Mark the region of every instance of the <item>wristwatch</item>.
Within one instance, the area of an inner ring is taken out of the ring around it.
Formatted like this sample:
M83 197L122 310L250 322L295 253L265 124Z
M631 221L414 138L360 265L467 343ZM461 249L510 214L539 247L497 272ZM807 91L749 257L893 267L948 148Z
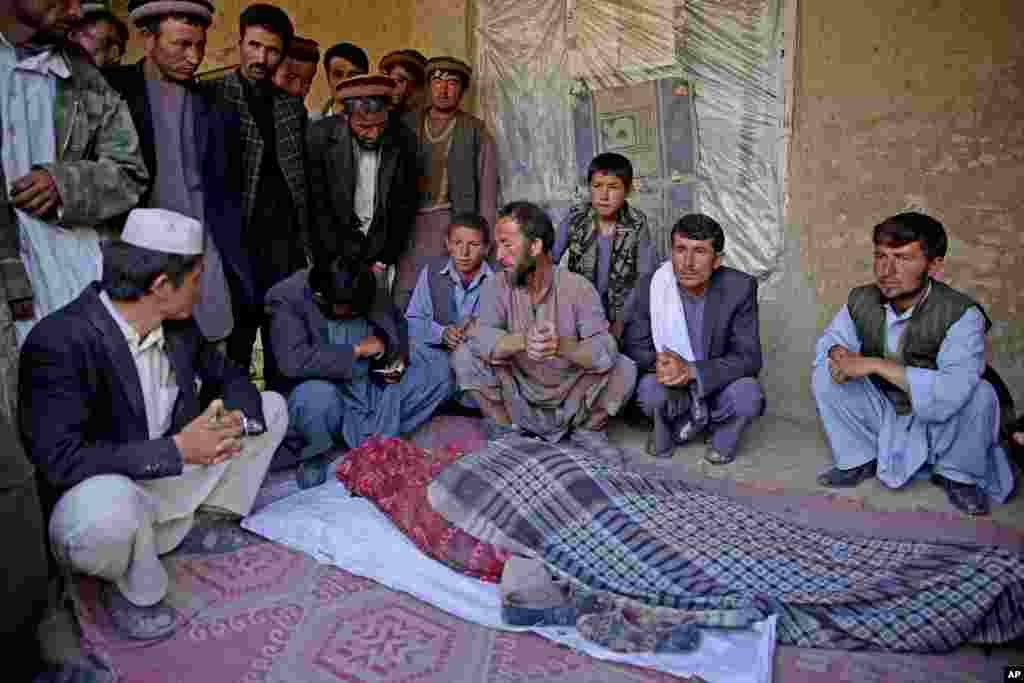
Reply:
M242 433L246 436L256 436L261 435L266 432L266 428L263 422L259 420L247 418L243 413L242 416Z

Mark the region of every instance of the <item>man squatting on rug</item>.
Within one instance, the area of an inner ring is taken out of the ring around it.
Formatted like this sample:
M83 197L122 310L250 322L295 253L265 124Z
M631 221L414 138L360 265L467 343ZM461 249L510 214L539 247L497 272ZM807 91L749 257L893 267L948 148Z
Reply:
M121 239L105 245L103 275L68 306L40 321L25 341L21 371L21 425L31 456L51 488L42 498L56 501L49 524L51 548L61 568L102 578L117 587L104 593L112 618L125 621L124 630L144 638L157 636L176 621L171 614L131 609L158 604L168 591L168 576L159 558L184 542L187 536L221 521L228 526L249 513L275 451L288 426L285 400L278 393L259 393L243 371L206 343L192 316L203 271L203 227L197 220L162 209L136 209L129 214ZM199 391L218 397L201 413Z

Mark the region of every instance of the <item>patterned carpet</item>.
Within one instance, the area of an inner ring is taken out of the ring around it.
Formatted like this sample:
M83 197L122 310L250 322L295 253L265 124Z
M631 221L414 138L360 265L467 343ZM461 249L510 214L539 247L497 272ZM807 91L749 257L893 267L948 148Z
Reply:
M87 651L104 663L122 683L151 683L224 681L311 683L345 681L352 683L432 683L523 682L654 683L680 680L657 672L608 664L559 647L535 635L500 632L464 622L407 595L316 561L305 555L253 537L249 545L222 555L177 555L166 561L175 581L168 602L178 608L184 622L171 639L155 643L132 641L118 635L100 602L98 582L83 577L78 583L78 615Z

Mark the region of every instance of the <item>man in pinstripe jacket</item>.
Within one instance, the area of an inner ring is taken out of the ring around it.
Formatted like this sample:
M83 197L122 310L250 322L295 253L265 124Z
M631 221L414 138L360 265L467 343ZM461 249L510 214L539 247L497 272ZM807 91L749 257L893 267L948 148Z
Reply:
M263 308L264 294L275 284L306 264L306 238L309 218L308 195L304 141L308 114L301 100L272 86L273 73L282 60L294 33L292 23L283 10L272 5L254 4L244 10L240 19L240 66L238 70L209 84L217 96L237 109L240 121L240 155L242 170L243 243L248 249L256 279L256 299L251 306L235 306L235 331L228 340L227 355L236 362L248 368L257 331L261 329L265 352L269 336L266 331L267 318ZM277 374L271 363L263 368L268 387L276 383ZM271 361L273 355L264 352L265 362Z

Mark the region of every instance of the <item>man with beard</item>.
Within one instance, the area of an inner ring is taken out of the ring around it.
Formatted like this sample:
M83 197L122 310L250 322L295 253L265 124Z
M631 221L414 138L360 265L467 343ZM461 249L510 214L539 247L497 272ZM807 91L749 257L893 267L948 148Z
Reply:
M991 322L972 298L934 279L943 267L948 241L943 225L931 217L912 212L895 215L873 228L875 284L855 288L818 342L811 386L836 465L817 479L825 487L850 487L876 476L887 487L904 487L921 472L930 473L932 482L944 488L951 503L967 515L988 515L990 501L1004 502L1013 490L1014 477L999 438L1000 406L993 385L981 378L985 369L985 334Z
M99 276L101 260L100 239L95 227L135 206L149 179L128 108L77 46L70 48L64 34L78 18L78 4L41 0L0 0L0 156L0 236L0 274L21 342L37 320L75 299L84 287ZM9 358L3 375L15 359Z
M398 269L398 282L395 295L396 303L402 308L406 307L420 271L425 264L446 254L445 240L451 216L458 213L473 213L481 215L490 225L494 225L498 186L496 147L492 137L481 120L460 110L463 95L469 86L472 70L465 62L452 57L439 57L428 60L425 71L430 91L431 104L418 113L415 128L419 143L419 210L409 243Z
M401 49L389 53L382 58L379 64L380 72L392 78L397 85L391 98L393 115L400 117L409 114L413 114L417 108L418 94L424 83L425 75L426 58L416 50L408 49ZM415 116L410 116L409 126L415 128Z
M307 125L307 112L301 100L274 87L272 77L287 51L294 33L292 23L284 11L273 5L255 4L244 9L240 18L240 66L238 70L210 84L218 98L234 108L241 122L240 149L228 151L241 161L242 232L255 278L253 297L234 302L235 329L227 343L228 356L243 367L250 367L253 346L259 331L264 345L264 377L268 387L273 387L278 377L268 348L268 322L263 306L265 294L275 284L307 264L307 245L309 221L307 180L304 145Z
M548 215L539 207L527 202L514 202L501 209L496 227L497 258L504 270L484 282L480 305L480 317L474 334L451 355L458 385L476 401L486 418L491 437L519 429L555 442L571 431L603 440L607 422L628 400L636 383L636 367L632 360L619 355L600 299L593 285L580 275L553 266L550 255L556 233Z
M277 362L292 389L288 399L292 435L300 437L303 444L297 476L301 488L316 486L326 481L328 465L346 448L355 448L371 436L397 436L411 431L432 416L434 410L452 394L448 366L410 348L405 318L377 288L373 276L360 264L349 265L341 257L329 263L319 261L312 269L300 271L273 288L266 299L271 318L272 347L279 355Z
M129 36L128 28L121 20L111 13L106 4L100 3L82 3L82 18L69 32L68 37L88 53L97 67L102 68L119 65L124 55Z
M273 81L277 87L305 102L315 76L320 57L319 46L315 41L295 35L292 40L286 53L286 57L274 74Z
M226 339L234 327L232 300L245 301L254 298L254 278L241 233L240 172L228 141L237 136L238 118L235 111L200 88L193 78L204 57L208 29L213 17L213 6L206 0L178 0L171 14L161 0L133 0L129 5L130 17L141 30L145 57L136 64L110 68L106 74L109 82L126 100L140 137L142 153L154 182L138 203L141 207L166 209L198 220L204 227L206 241L200 300L193 313L206 340L216 342Z
M416 196L415 138L410 130L386 114L395 82L382 74L352 77L340 83L336 95L346 115L322 119L311 126L308 147L314 222L310 241L316 258L330 258L342 255L376 274L380 289L386 289L385 275L389 266L396 263L405 244L414 217Z

